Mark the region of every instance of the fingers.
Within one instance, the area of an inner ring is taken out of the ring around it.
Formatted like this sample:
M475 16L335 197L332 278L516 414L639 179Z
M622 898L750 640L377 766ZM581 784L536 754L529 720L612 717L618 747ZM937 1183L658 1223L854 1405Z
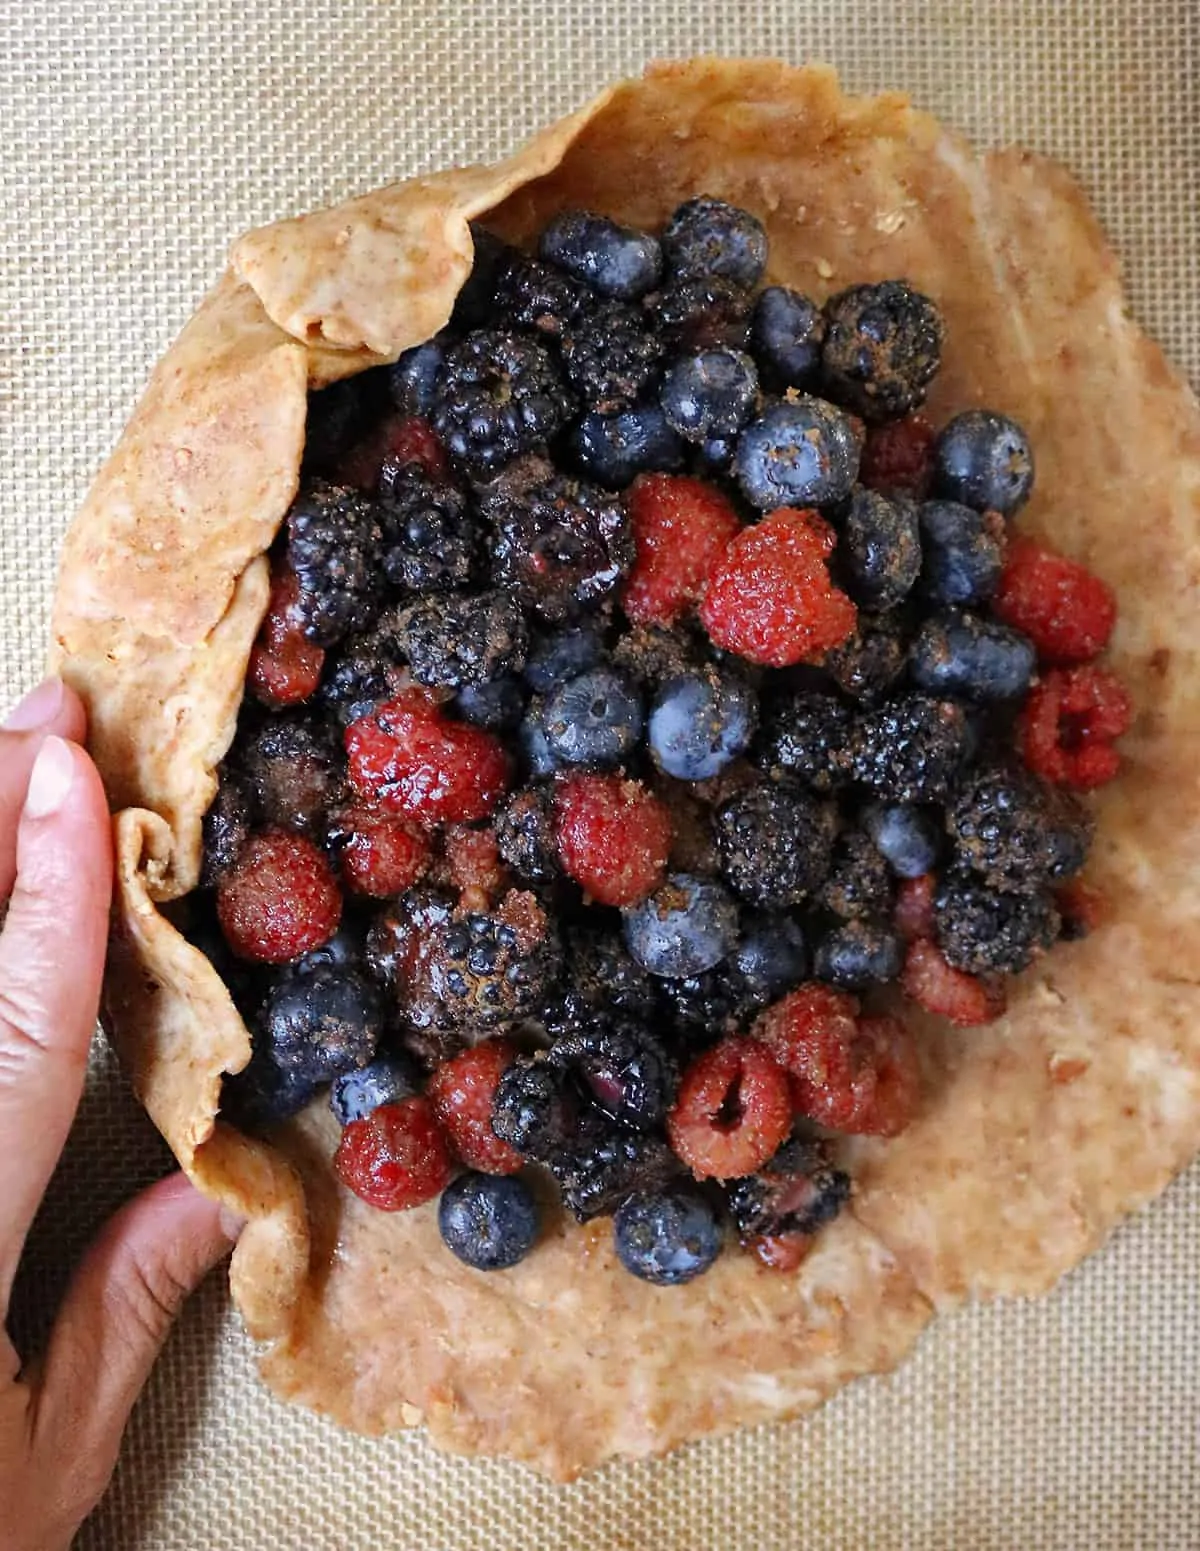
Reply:
M4 1312L23 1241L62 1148L79 1099L90 1036L95 1023L107 931L112 872L110 828L106 802L97 773L83 750L55 735L44 738L31 771L16 838L17 876L0 940L0 1158L0 1318Z
M100 1497L111 1473L128 1416L186 1296L228 1252L240 1226L177 1173L144 1191L109 1223L88 1252L66 1296L44 1360L33 1428L34 1453L62 1461L64 1440L70 1440L71 1472L62 1472L61 1491L71 1496L63 1505L63 1517L82 1518Z
M45 681L23 699L8 717L0 734L0 899L6 898L12 888L15 875L17 824L33 762L45 736L51 733L81 743L86 733L86 718L79 698L56 677Z

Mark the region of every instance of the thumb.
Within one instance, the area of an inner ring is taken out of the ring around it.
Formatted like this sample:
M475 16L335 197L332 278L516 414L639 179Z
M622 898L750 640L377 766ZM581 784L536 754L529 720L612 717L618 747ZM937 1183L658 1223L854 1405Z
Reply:
M40 1376L34 1423L34 1451L50 1464L67 1448L70 1462L59 1460L61 1488L81 1500L72 1504L81 1520L103 1493L115 1462L126 1421L187 1295L229 1251L242 1224L196 1190L181 1173L157 1182L124 1207L105 1227L87 1253L69 1289L54 1328ZM83 1462L91 1479L81 1479Z

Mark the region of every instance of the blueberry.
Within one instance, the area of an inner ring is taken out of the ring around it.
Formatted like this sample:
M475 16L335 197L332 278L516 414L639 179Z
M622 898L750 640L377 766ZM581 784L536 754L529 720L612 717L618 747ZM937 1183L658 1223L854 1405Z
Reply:
M791 916L780 913L749 913L743 920L740 941L731 958L732 964L741 975L755 1002L764 1005L777 999L805 978L808 967L808 953L803 930Z
M682 873L674 874L648 899L624 912L625 942L633 958L651 974L683 979L703 972L726 958L737 942L738 908L726 888L718 882Z
M653 760L667 774L683 781L704 781L718 773L747 748L757 722L756 694L740 676L720 672L710 665L697 673L668 680L657 692L648 720L648 740Z
M446 1245L464 1264L481 1271L501 1270L514 1266L528 1254L536 1239L539 1225L536 1202L528 1186L520 1178L466 1172L451 1182L442 1193L438 1209L438 1228Z
M860 447L849 419L834 406L818 398L803 395L794 401L777 404L759 419L752 421L740 435L734 469L745 498L754 506L766 511L782 506L809 507L829 504L848 497L858 471Z
M713 1207L694 1186L682 1184L658 1195L631 1195L618 1209L614 1218L614 1246L624 1268L641 1279L659 1286L676 1286L689 1282L710 1268L721 1251L721 1228Z
M945 605L970 606L982 603L991 598L997 587L1004 564L1003 534L995 530L1000 521L953 501L927 502L919 509L923 556L921 582L924 593L935 602Z
M855 490L838 548L845 570L847 589L856 602L871 609L889 609L902 601L910 592L920 572L922 560L921 540L916 502L901 494L886 496L870 490Z
M1035 477L1032 449L1025 433L1017 423L1003 415L984 410L966 411L950 421L940 433L933 450L932 490L936 496L961 503L980 511L995 510L1006 516L1013 516L1029 499Z
M402 353L388 371L389 392L398 410L408 416L427 416L432 407L436 382L444 357L443 345L435 338Z
M365 1066L342 1074L333 1082L330 1093L330 1106L339 1123L344 1127L355 1120L363 1118L382 1105L394 1103L418 1094L422 1088L421 1074L411 1057L401 1051L378 1056Z
M1013 699L1023 694L1030 684L1036 664L1036 652L1028 638L1006 626L965 613L949 612L927 618L911 645L909 667L913 682L930 693L956 695L982 701Z
M904 960L900 936L887 924L853 919L830 931L819 943L814 952L813 969L816 979L852 990L890 981L899 975Z
M753 360L743 352L725 348L705 350L680 358L670 368L659 392L660 404L671 428L687 441L704 442L710 438L733 436L750 418L757 400L758 378Z
M719 277L747 289L757 284L765 268L768 248L766 233L761 223L747 211L711 197L698 197L686 202L675 211L663 233L662 246L667 269L675 278L688 279Z
M321 966L353 971L361 968L364 951L364 942L362 929L343 920L336 933L325 943L296 960L290 973L303 975Z
M529 688L539 694L550 693L565 681L599 665L605 654L604 640L601 628L593 622L587 622L536 639L526 661L524 679Z
M262 1028L273 1059L281 1069L314 1082L327 1082L344 1072L364 1065L372 1058L381 1030L382 1010L377 991L364 979L352 971L319 965L306 972L294 972L275 982L262 1013Z
M900 878L915 878L931 871L937 863L940 847L940 832L938 826L926 811L909 804L870 804L863 810L860 821L875 847Z
M662 252L658 241L647 233L620 225L604 217L584 211L565 211L556 216L544 230L539 241L539 255L583 281L602 294L623 300L633 300L652 290L659 282L662 272Z
M547 741L552 754L560 764L593 769L616 767L633 752L642 735L644 720L641 699L629 679L612 667L596 667L566 682L547 700L543 720Z
M736 454L737 442L736 437L715 436L707 439L696 449L696 459L701 475L723 474L729 469Z
M813 380L818 369L825 328L824 317L819 307L808 296L783 286L771 286L763 290L757 299L752 326L752 349L765 375L777 386L805 387Z
M534 698L516 732L516 743L522 766L530 778L537 779L552 775L559 767L559 761L550 745L545 726L545 709L538 696Z
M474 725L493 731L510 731L520 723L524 714L525 704L519 680L508 676L503 676L480 685L463 687L454 699L452 708L458 716Z
M472 222L470 228L473 247L472 268L456 298L450 325L456 330L470 330L484 325L490 320L493 310L496 285L500 274L518 255L506 242L479 224Z
M265 1049L254 1050L250 1061L241 1072L225 1078L222 1086L220 1106L222 1116L233 1120L239 1128L255 1130L287 1120L298 1113L310 1103L321 1087L321 1081L302 1072L282 1069Z
M670 427L660 405L638 405L617 415L587 414L574 428L569 439L569 448L576 464L583 474L609 489L624 489L642 472L673 472L683 467L684 444Z

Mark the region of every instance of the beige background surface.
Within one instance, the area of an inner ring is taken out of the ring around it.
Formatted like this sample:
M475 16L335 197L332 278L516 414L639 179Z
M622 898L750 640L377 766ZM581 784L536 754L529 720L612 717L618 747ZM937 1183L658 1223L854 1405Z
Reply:
M5 60L0 170L0 696L7 702L37 677L56 540L146 377L241 228L429 167L495 155L602 84L657 56L709 51L829 58L855 88L898 86L983 144L1018 139L1061 157L1085 180L1128 266L1133 308L1196 383L1200 378L1200 12L1194 0L656 0L487 0L460 6L423 0L141 0L106 7L87 0L0 0L0 56ZM254 1382L250 1347L228 1314L219 1277L193 1303L135 1416L114 1489L81 1538L91 1548L464 1548L754 1548L902 1549L1200 1547L1200 1167L1195 1167L1044 1303L971 1309L938 1324L896 1379L861 1383L808 1422L693 1447L660 1464L613 1468L573 1488L550 1487L515 1466L441 1459L418 1436L362 1441L272 1401ZM19 1287L19 1336L31 1340L44 1325L73 1253L116 1201L166 1166L161 1148L98 1047L83 1112Z

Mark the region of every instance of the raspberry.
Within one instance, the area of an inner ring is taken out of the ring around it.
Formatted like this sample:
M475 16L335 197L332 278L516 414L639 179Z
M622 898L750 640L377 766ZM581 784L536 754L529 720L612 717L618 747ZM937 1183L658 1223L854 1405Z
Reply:
M297 958L330 940L341 918L342 900L334 875L323 853L310 841L298 835L269 831L251 837L217 884L217 913L224 936L239 957L257 962L284 963Z
M1012 542L992 607L999 618L1031 639L1043 661L1061 666L1088 662L1106 647L1116 619L1116 601L1110 588L1083 566L1031 540L1020 537Z
M456 825L445 833L445 850L451 884L459 893L460 908L469 911L486 911L504 889L506 877L495 833L491 828L476 829Z
M819 660L828 649L841 643L854 631L857 615L854 603L831 583L826 562L836 542L831 528L814 512L781 507L735 537L711 572L699 614L714 644L755 662L776 668Z
M860 1019L856 1053L860 1060L868 1061L875 1074L874 1092L857 1119L856 1134L892 1137L903 1131L916 1114L920 1099L920 1074L915 1043L910 1030L898 1019L888 1015Z
M936 885L936 875L930 872L911 879L902 880L897 888L896 901L893 913L893 923L900 934L906 941L932 937L934 929L933 898Z
M813 1245L815 1236L793 1231L783 1233L758 1236L746 1241L746 1248L768 1269L786 1273L795 1271L807 1257Z
M872 428L868 432L860 464L859 481L869 489L883 493L902 491L920 498L925 494L930 476L932 446L935 439L935 430L922 414L914 414L905 418Z
M667 1130L673 1149L697 1178L731 1179L754 1173L778 1150L791 1125L791 1106L785 1073L768 1050L755 1039L731 1035L697 1058L683 1075L676 1104L667 1116Z
M564 778L555 792L556 833L562 866L599 905L626 906L640 902L660 884L671 844L671 823L664 805L639 783L616 775L581 775Z
M368 1204L384 1211L406 1210L436 1197L450 1180L453 1166L449 1148L428 1098L415 1097L380 1106L364 1118L352 1121L344 1130L332 1166L342 1183Z
M904 993L926 1011L943 1016L959 1027L975 1027L994 1021L1005 1009L1005 991L999 982L989 982L953 968L933 941L925 937L919 937L910 944L901 982Z
M352 723L345 735L351 782L358 794L388 810L428 824L480 819L492 811L508 783L508 763L503 746L493 736L470 725L443 720L432 701L422 693L409 690L380 705L375 712Z
M247 674L247 684L252 694L269 707L279 708L303 702L318 688L326 652L305 637L297 609L299 586L295 573L289 567L281 565L273 569L269 602L257 639L252 649Z
M711 570L741 525L730 501L716 489L694 478L664 474L647 474L635 480L627 500L637 555L624 594L624 610L634 623L670 626L699 598Z
M1121 760L1111 743L1129 729L1133 711L1127 693L1112 672L1090 665L1065 669L1050 669L1030 693L1020 722L1020 741L1025 761L1032 770L1049 781L1082 790L1094 789L1116 777Z
M522 1167L524 1160L516 1150L497 1137L491 1126L493 1100L502 1075L517 1058L516 1048L507 1040L496 1038L486 1040L437 1067L425 1089L438 1121L448 1136L456 1155L467 1167L491 1174L513 1174Z
M355 807L340 817L333 838L341 842L340 865L347 887L354 893L379 898L395 897L410 887L427 871L430 858L429 842L396 817Z
M1062 918L1061 940L1077 940L1088 935L1102 923L1106 914L1106 901L1103 895L1080 879L1074 879L1055 891L1055 904Z
M427 420L418 416L389 415L339 459L336 472L339 480L365 490L390 491L405 469L418 469L432 479L443 480L449 475L446 453Z

